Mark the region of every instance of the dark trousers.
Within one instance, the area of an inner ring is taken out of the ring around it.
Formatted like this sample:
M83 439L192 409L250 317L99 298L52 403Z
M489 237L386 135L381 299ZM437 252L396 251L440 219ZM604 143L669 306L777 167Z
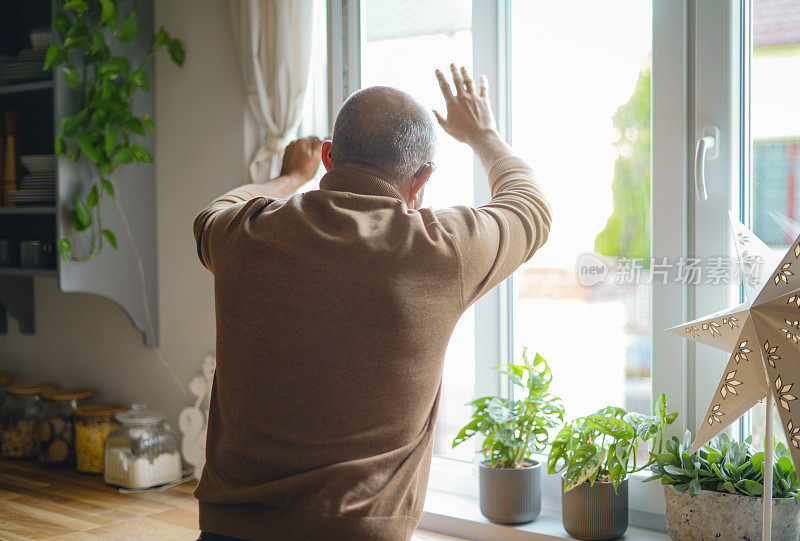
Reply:
M202 532L198 540L199 541L244 541L237 538L222 535L208 532Z

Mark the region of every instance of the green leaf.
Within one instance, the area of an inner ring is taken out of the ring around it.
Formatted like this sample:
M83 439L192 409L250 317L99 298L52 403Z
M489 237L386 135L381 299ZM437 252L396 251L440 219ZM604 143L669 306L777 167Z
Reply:
M673 466L669 464L663 466L664 471L668 473L673 475L680 476L684 475L691 476L690 472L687 472L681 468Z
M63 6L63 10L71 10L76 12L80 14L84 12L88 9L88 3L84 0L68 0Z
M185 61L185 57L186 53L185 48L183 44L180 40L172 38L169 41L167 45L169 54L174 63L182 67Z
M67 151L67 147L65 139L62 135L58 134L55 139L55 151L56 155L60 156L64 155Z
M71 68L66 67L62 67L62 71L64 75L65 80L68 86L74 90L80 86L81 82L81 77L80 73L76 70Z
M131 117L125 121L125 126L130 130L142 136L146 135L144 126L141 120L135 117Z
M586 423L592 428L602 433L618 439L630 439L634 437L635 432L632 426L625 421L612 417L608 417L600 415L591 415L586 418Z
M53 18L52 23L52 27L57 30L66 31L71 26L71 22L68 16L62 12L58 12Z
M691 494L691 496L695 496L699 495L702 491L698 478L694 478L689 484L688 490Z
M136 35L138 30L137 14L134 10L123 22L119 34L119 40L124 43L130 42Z
M80 227L79 231L82 231L86 229L90 226L92 222L92 218L91 213L88 206L79 198L75 196L75 217Z
M76 134L78 130L83 124L88 114L88 110L84 109L83 110L71 116L65 117L61 122L60 127L62 134L66 137L70 137Z
M91 189L87 197L87 203L89 207L95 207L99 202L97 186L95 184Z
M52 43L48 49L46 54L45 59L43 66L43 71L46 71L52 68L61 63L62 60L65 56L57 43Z
M113 128L111 124L106 124L103 132L104 138L104 148L107 155L111 156L116 146L117 142L117 132Z
M755 471L761 471L763 463L765 459L765 455L764 452L760 452L753 455L750 461Z
M737 482L735 486L747 494L753 496L761 496L763 493L763 485L755 481L748 479L743 479Z
M149 89L149 73L144 69L139 69L132 71L129 75L130 80L132 81L134 85L142 88L146 91L150 90Z
M83 133L84 134L80 134L75 138L80 148L90 161L96 165L100 161L100 157L99 153L97 149L93 144L91 137L87 134Z
M148 149L141 144L137 143L130 144L130 152L134 159L143 162L152 162L153 158Z
M786 474L794 470L794 467L791 459L787 456L782 456L777 460L777 465L783 474Z
M143 123L151 134L155 134L155 125L153 119L148 115L143 115L141 119Z
M69 258L71 251L71 245L68 240L63 239L59 239L57 243L57 247L61 255L62 259L66 262Z
M102 228L101 233L115 250L118 248L117 243L116 237L115 236L112 232L107 229L103 229Z
M115 4L112 0L100 0L101 8L101 22L108 23L108 26L115 27L114 21L116 20L117 14L117 8Z
M90 123L95 126L99 128L103 125L107 115L107 111L102 108L97 108L92 114L90 119Z
M112 160L114 163L118 163L127 164L132 162L133 158L130 151L127 147L122 147L115 153Z
M165 30L164 26L161 26L155 36L153 41L152 48L155 49L164 45L168 44L171 39L169 33Z
M104 189L111 199L113 200L115 195L115 190L112 183L109 180L105 179L101 179L101 183Z

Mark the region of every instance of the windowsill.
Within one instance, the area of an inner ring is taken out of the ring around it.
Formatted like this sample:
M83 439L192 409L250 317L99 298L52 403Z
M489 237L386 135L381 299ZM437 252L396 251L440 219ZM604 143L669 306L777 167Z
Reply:
M573 539L563 528L560 512L550 509L543 501L543 510L539 517L531 523L519 525L503 525L490 522L480 512L479 503L476 497L461 496L429 490L426 497L423 515L417 528L475 541L519 541ZM669 540L669 536L662 532L636 527L630 525L623 539L641 541L662 541Z

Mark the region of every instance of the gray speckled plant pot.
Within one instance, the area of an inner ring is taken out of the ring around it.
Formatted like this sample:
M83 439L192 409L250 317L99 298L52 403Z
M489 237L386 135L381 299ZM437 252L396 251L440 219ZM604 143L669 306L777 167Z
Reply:
M596 541L603 541L617 539L625 533L628 527L628 480L622 481L615 492L612 482L597 482L592 485L587 481L567 492L563 493L564 481L562 476L562 522L565 529L570 535L578 539Z
M692 499L689 494L678 494L668 486L664 486L668 531L673 540L688 541L723 540L727 541L744 540L754 541L761 539L763 498L708 491L702 492ZM795 541L800 539L800 501L796 498L774 498L772 512L772 539L778 541L788 540Z
M482 462L479 467L480 503L480 509L482 514L491 521L506 524L519 524L532 521L537 518L541 511L541 476L542 465L538 462L531 466L523 468L493 468L486 462Z

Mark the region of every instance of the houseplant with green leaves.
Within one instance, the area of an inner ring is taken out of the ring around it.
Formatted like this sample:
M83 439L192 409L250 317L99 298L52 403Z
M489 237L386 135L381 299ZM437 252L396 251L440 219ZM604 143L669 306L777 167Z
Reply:
M537 353L532 358L524 347L521 363L495 367L500 373L506 375L520 394L510 398L495 396L480 397L469 403L474 409L470 422L461 429L453 442L453 448L476 436L484 436L479 450L484 458L480 465L480 505L482 513L492 521L504 523L522 523L534 520L541 511L541 464L531 457L533 453L543 451L548 443L550 431L563 423L564 408L559 398L548 391L553 377L547 361Z
M630 474L646 469L656 460L656 456L663 451L665 427L673 423L679 414L668 411L666 396L662 393L656 401L653 415L649 416L612 406L605 407L590 415L576 419L566 424L554 438L548 460L548 474L562 473L562 517L565 529L572 535L580 539L616 539L627 530L628 514L627 479ZM605 516L607 520L589 522L587 517L599 514ZM580 502L586 502L592 508L588 514Z
M184 43L170 35L163 26L156 33L138 22L138 2L131 0L63 0L53 18L52 24L56 40L47 51L44 70L57 68L73 95L76 106L74 113L61 119L55 142L55 153L74 161L84 158L91 163L97 174L82 196L76 196L68 210L72 230L69 238L59 239L58 247L63 258L82 262L100 255L104 241L116 249L117 243L115 234L103 226L100 209L106 198L113 199L115 195L113 176L118 169L134 162L152 162L153 156L141 141L155 132L154 120L148 115L137 116L133 108L133 98L138 91L150 91L150 61L159 51L166 49L173 62L182 67L185 59ZM142 33L149 33L149 49L142 59L138 59L119 54L116 45L130 43ZM85 250L79 249L76 235L83 235Z
M695 453L690 453L693 437L687 430L682 441L675 437L666 442L664 452L658 454L650 469L653 474L647 481L659 480L664 485L668 527L670 534L678 538L689 533L696 536L725 539L744 538L755 539L761 536L762 503L765 453L754 449L751 436L739 443L725 433L716 436ZM773 485L773 539L800 539L800 483L788 450L784 442L776 442L774 446Z

